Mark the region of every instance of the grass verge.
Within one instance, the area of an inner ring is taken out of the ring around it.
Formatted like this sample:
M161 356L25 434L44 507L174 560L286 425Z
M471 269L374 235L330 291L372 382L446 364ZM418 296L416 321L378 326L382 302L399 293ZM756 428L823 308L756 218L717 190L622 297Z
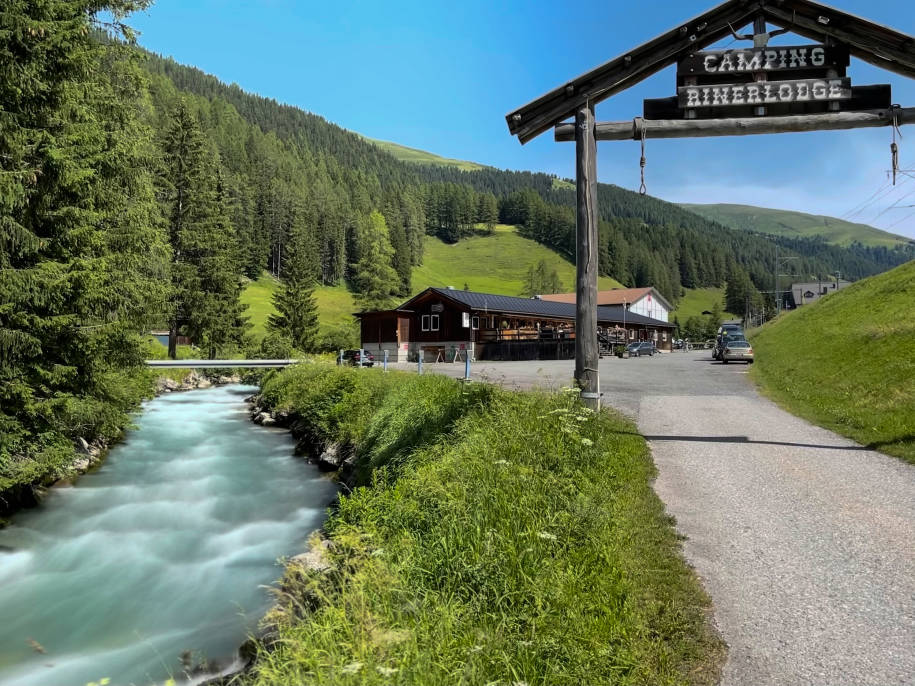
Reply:
M357 456L357 484L327 521L331 569L317 573L291 564L283 581L279 604L267 619L274 631L261 644L248 683L403 684L668 684L715 683L723 649L706 622L708 599L682 558L672 523L650 486L655 472L646 444L630 422L611 412L590 413L571 396L511 392L480 384L464 389L452 379L302 364L266 379L262 392L264 405L293 413L297 432L315 443L347 443Z
M814 304L786 314L756 330L751 336L757 361L751 373L764 392L794 414L844 435L864 445L915 462L915 321L910 313L915 290L915 265L914 261L886 273L861 281Z

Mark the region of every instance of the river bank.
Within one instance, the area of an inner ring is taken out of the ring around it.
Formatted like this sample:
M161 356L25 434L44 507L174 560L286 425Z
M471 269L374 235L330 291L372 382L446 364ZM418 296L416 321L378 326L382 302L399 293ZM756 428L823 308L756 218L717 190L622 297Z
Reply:
M264 588L278 577L276 559L301 552L307 533L319 527L337 488L316 469L293 456L293 443L285 431L251 425L245 400L256 388L227 386L187 393L168 393L148 402L123 441L113 446L104 462L71 487L53 488L40 508L20 512L0 536L0 682L6 686L42 683L79 686L108 677L112 684L157 683L201 664L217 671L234 663L238 649L268 609L272 599Z
M308 553L289 562L278 590L278 604L267 614L253 663L231 683L261 686L283 683L379 684L394 681L415 684L514 682L711 684L716 681L724 649L708 621L709 600L682 558L672 524L650 486L655 473L647 446L632 424L612 412L590 413L568 394L512 393L483 384L463 385L447 378L314 365L300 365L267 378L253 408L262 422L282 416L310 460L340 466L344 492Z

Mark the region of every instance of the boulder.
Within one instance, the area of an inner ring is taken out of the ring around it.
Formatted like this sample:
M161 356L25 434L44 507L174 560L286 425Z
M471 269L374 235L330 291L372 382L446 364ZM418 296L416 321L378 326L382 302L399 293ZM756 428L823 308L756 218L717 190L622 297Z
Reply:
M82 437L77 437L74 442L75 447L78 453L84 455L91 455L91 451L89 443Z
M320 469L327 471L334 471L338 470L344 459L342 453L340 444L334 443L326 447L319 456L317 463Z
M89 469L90 465L90 460L85 458L76 460L73 464L73 468L77 471L81 473L85 472Z
M213 383L208 379L204 377L198 380L196 384L196 388L200 389L204 389L212 387Z
M274 418L269 412L265 411L261 411L256 414L253 419L254 423L259 425L266 426L272 426L276 424L276 420Z
M331 568L332 564L328 558L327 551L333 548L333 544L329 541L323 538L315 542L313 542L308 551L290 558L289 563L299 566L307 570L318 572L323 572Z
M220 385L235 384L240 382L240 377L237 375L223 375L216 378L216 383Z

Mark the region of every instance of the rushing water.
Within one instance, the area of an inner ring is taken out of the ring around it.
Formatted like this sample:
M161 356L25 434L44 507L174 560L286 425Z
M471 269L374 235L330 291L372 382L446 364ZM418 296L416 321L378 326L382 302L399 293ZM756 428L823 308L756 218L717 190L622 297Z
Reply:
M293 442L285 431L257 426L248 421L243 398L254 389L234 386L163 396L149 402L125 441L114 447L100 468L80 478L74 487L53 489L39 508L17 514L8 528L0 531L0 683L4 686L81 686L108 676L112 685L160 683L180 673L179 656L184 650L229 664L271 602L266 588L282 574L276 558L301 552L307 535L321 524L335 486L302 460L292 457Z

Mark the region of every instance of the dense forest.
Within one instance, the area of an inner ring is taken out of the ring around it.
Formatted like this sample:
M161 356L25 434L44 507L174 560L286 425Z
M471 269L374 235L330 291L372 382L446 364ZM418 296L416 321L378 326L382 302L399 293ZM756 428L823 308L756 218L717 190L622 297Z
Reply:
M173 356L179 335L191 336L206 355L284 355L316 348L314 286L346 283L363 308L382 308L411 294L411 269L422 262L426 234L452 243L500 222L518 225L523 234L569 257L574 253L574 191L551 175L484 168L476 171L402 163L370 142L313 114L257 96L137 47L123 18L149 4L147 0L5 0L0 7L0 471L0 494L19 484L47 480L81 442L115 437L150 384L141 364L148 351L147 331L167 327ZM653 285L674 302L684 288L728 285L728 302L764 304L775 262L775 240L800 276L824 275L838 270L851 279L877 273L913 257L912 250L832 247L820 241L777 239L731 230L668 203L607 185L600 185L600 272L631 286ZM252 342L238 297L246 280L257 277L267 269L282 282L264 341Z
M400 277L398 295L409 293L409 265L422 263L422 234L432 234L452 243L496 221L520 226L523 234L571 258L574 254L574 190L554 177L541 173L506 171L491 168L469 171L444 166L416 165L398 161L368 141L313 114L251 94L197 70L151 54L147 62L160 108L179 94L194 101L200 117L235 178L248 180L238 186L238 207L245 208L235 220L249 247L249 276L265 267L282 276L282 246L288 235L283 211L266 209L276 204L299 203L314 216L309 224L319 247L320 282L331 285L344 278L359 292L350 275L358 259L359 218L376 209L385 217L392 250L392 264ZM790 267L802 279L839 272L851 280L882 272L915 256L912 246L892 250L854 245L844 249L815 239L797 240L732 230L674 205L603 183L599 186L600 238L600 272L631 286L653 285L675 302L684 288L725 285L729 280L747 285L741 303L749 296L762 307L772 285L777 245L783 256L794 256ZM306 179L296 195L295 183L279 181L288 173ZM381 294L373 293L368 298L377 303ZM240 150L243 129L246 143Z

